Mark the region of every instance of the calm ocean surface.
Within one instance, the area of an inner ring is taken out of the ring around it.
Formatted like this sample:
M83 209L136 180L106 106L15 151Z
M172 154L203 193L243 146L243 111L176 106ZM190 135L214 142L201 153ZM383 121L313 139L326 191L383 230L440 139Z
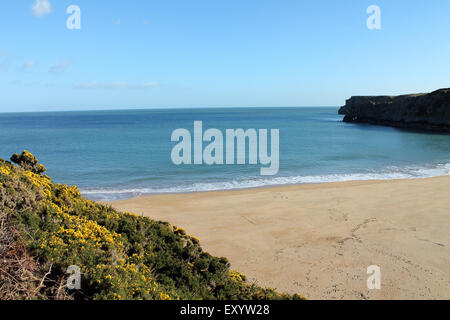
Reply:
M450 174L450 135L420 133L384 127L341 123L342 116L337 115L337 108L218 108L212 109L144 110L0 114L0 157L7 159L15 152L30 150L47 167L49 175L57 182L78 185L83 193L90 198L106 200L128 198L144 194L201 191L257 187L269 185L312 183L334 181L425 177ZM277 176L260 176L260 165L226 166L188 165L176 166L171 162L171 150L176 143L170 141L172 131L178 128L185 128L193 132L193 120L203 120L203 129L216 128L223 130L239 128L280 129L280 170Z

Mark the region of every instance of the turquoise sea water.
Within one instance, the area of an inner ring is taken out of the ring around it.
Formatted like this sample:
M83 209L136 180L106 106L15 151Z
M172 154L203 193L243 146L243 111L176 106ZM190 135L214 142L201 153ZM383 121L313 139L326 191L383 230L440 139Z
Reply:
M33 152L47 168L49 176L58 182L78 185L84 194L90 198L107 200L128 198L144 194L201 191L257 187L271 185L313 183L333 181L424 177L450 174L450 134L430 134L383 127L342 123L336 108L215 108L211 109L183 109L34 113L0 114L0 157L7 159L14 153L25 149ZM260 165L225 165L221 166L191 165L175 166L170 159L171 151L175 143L170 141L172 131L178 128L185 128L193 132L193 121L202 120L204 130L209 128L226 129L280 129L280 169L277 176L260 176Z

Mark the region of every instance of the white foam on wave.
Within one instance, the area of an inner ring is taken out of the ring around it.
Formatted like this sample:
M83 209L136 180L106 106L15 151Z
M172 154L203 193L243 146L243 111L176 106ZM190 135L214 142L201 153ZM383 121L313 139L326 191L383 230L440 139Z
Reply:
M89 198L97 200L116 200L136 197L141 195L175 193L185 193L227 190L257 188L259 187L272 186L306 184L348 181L379 180L404 179L423 178L446 175L450 175L450 163L429 166L389 167L380 171L369 171L362 173L336 174L301 176L293 176L266 178L238 179L224 182L215 182L207 183L201 182L170 187L127 188L123 189L106 188L90 189L81 189L81 192Z

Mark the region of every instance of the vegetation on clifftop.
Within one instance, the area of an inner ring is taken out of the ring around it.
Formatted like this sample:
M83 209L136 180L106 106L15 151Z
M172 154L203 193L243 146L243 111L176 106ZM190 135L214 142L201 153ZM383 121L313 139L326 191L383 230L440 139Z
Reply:
M230 270L227 259L214 257L203 251L197 238L187 235L183 229L129 213L121 213L110 207L98 204L83 198L76 187L53 183L45 174L46 170L30 152L25 152L11 156L12 163L0 159L0 299L301 299L301 296L280 294L274 290L262 288L247 282L244 275ZM81 290L70 290L66 287L68 266L78 266L82 274Z

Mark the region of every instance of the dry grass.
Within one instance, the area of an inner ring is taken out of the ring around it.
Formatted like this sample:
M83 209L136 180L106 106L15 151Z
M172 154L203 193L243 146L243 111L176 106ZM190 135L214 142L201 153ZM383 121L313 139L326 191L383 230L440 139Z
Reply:
M0 219L0 300L31 300L48 298L48 291L45 296L41 292L46 291L46 287L53 288L59 288L51 295L56 299L68 299L69 297L66 293L64 281L55 287L52 280L47 277L51 274L51 265L45 275L40 269L37 259L29 255L28 251L18 232L8 223L4 214Z

